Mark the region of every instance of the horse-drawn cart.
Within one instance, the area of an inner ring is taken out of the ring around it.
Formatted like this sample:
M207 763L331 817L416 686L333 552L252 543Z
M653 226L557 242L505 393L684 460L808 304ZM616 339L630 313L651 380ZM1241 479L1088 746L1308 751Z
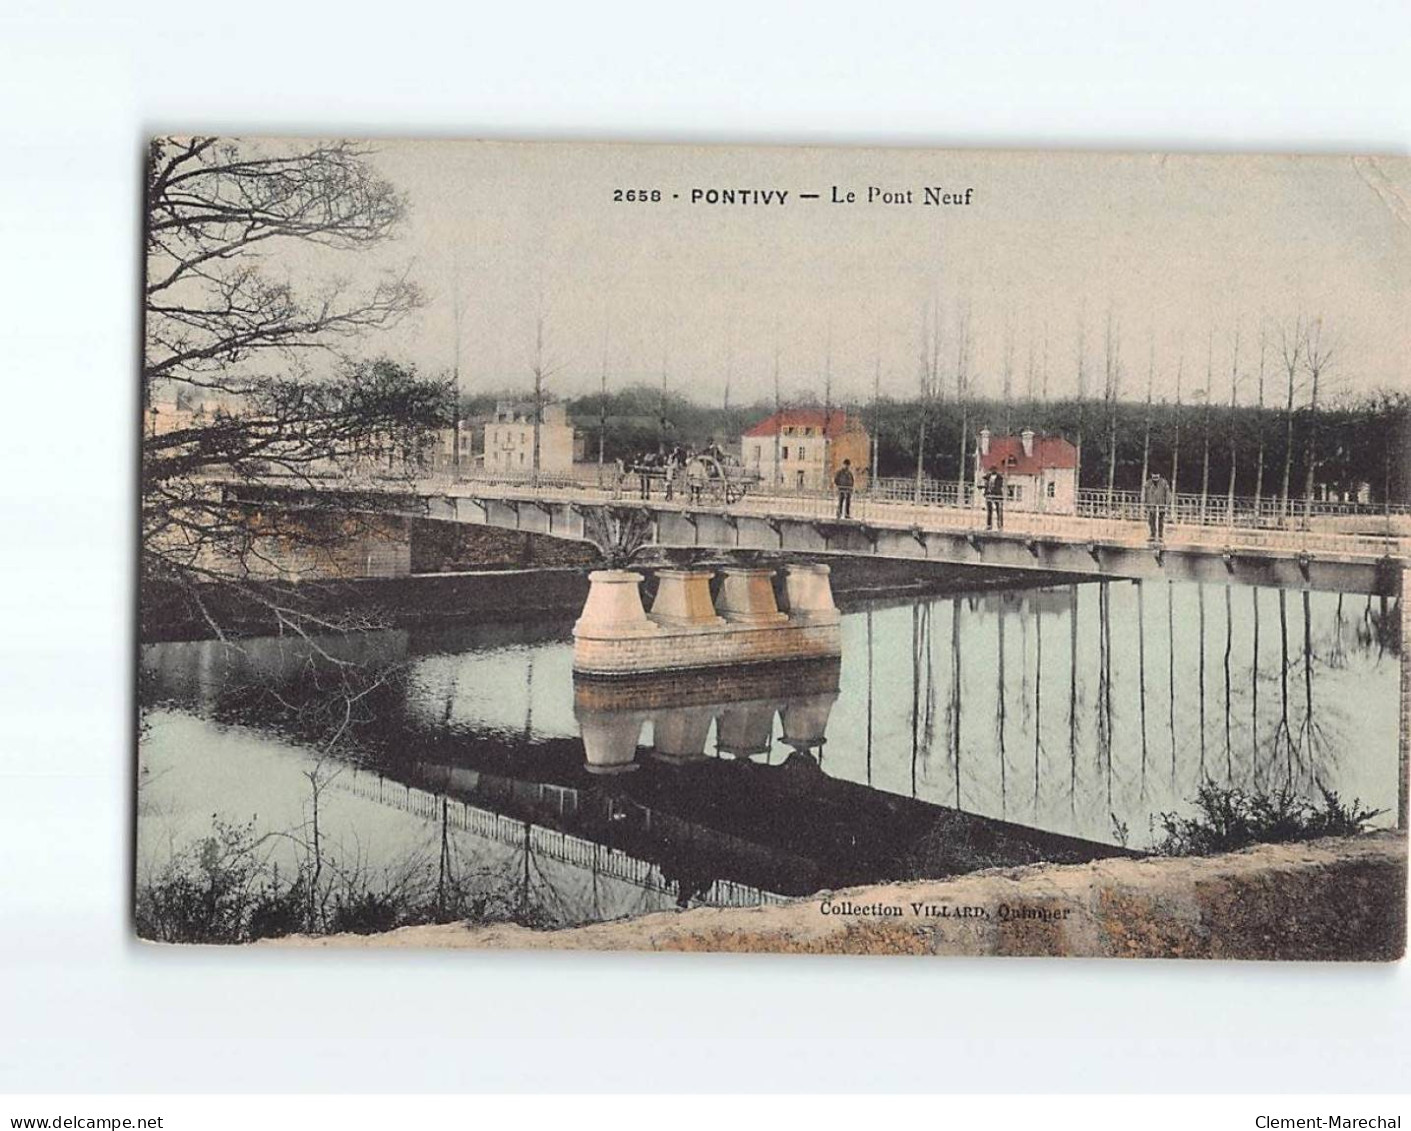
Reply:
M746 468L739 460L725 452L707 451L688 456L682 464L654 459L637 461L625 468L625 477L637 479L640 497L651 498L658 483L667 499L679 498L694 505L726 506L740 500L762 480L759 474Z

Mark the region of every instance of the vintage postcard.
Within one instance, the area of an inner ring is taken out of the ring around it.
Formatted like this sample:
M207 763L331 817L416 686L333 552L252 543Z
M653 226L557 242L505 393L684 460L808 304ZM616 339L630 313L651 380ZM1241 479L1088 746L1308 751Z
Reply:
M1401 958L1406 934L1407 727L1404 587L1411 556L1411 164L1404 159L173 137L149 142L145 193L134 917L141 939L173 943L1362 960Z

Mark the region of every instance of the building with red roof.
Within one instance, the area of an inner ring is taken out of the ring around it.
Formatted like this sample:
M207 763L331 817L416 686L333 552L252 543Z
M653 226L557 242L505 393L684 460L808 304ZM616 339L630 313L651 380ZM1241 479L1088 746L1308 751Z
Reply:
M830 489L835 474L848 460L858 489L864 486L871 459L871 438L858 418L841 410L810 407L781 410L751 426L741 435L741 458L746 468L759 474L764 484L792 489Z
M1078 467L1076 446L1061 437L1037 435L1027 428L1017 436L993 436L988 429L982 429L977 439L975 476L976 495L983 506L983 481L988 473L995 471L1003 478L1005 502L1017 510L1069 514L1076 512Z

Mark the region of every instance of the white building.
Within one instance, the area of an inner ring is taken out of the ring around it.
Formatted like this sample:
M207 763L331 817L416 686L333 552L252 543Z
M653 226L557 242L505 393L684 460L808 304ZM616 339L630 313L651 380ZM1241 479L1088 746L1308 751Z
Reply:
M1027 428L1018 436L993 437L988 429L982 429L978 438L975 473L976 505L984 506L982 486L985 475L993 469L1003 476L1005 504L1016 510L1064 514L1077 513L1077 451L1074 445L1061 437L1037 435Z
M484 470L493 474L528 475L534 472L534 405L503 402L496 406L494 419L484 425ZM563 404L544 405L539 442L539 471L544 474L569 475L573 467L574 434Z

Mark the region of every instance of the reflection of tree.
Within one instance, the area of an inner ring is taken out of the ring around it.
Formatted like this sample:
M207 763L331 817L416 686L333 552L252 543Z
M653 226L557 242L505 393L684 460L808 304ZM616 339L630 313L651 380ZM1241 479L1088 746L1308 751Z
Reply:
M1312 624L1309 592L1305 590L1301 594L1304 626L1303 643L1303 672L1305 691L1305 705L1304 716L1300 729L1299 746L1305 753L1305 767L1312 780L1316 783L1319 777L1318 768L1321 756L1327 747L1326 736L1315 718L1313 704L1313 684L1314 656L1312 644Z
M1199 763L1201 778L1205 778L1206 758L1206 624L1205 588L1204 583L1197 583L1198 623L1199 721Z
M1145 797L1148 754L1147 714L1146 693L1146 655L1144 593L1142 582L1138 579L1135 583L1137 603L1139 706L1139 716L1141 755L1141 795Z
M935 683L930 631L932 605L928 602L919 602L913 605L912 630L913 685L911 721L912 738L911 751L911 792L913 797L917 795L919 758L923 753L929 758L934 738L935 718Z
M954 797L957 808L960 804L961 754L961 600L957 597L952 599L951 678L951 690L949 714L949 724L954 780Z
M1001 800L1001 815L1005 812L1007 796L1006 741L1005 735L1006 713L1005 652L1005 607L1002 599L996 610L997 642L998 659L997 668L997 739Z
M1253 763L1253 772L1256 788L1260 788L1259 732L1260 622L1259 586L1251 587L1253 645L1251 667L1251 715L1250 746Z
M1077 760L1077 717L1078 695L1078 587L1070 584L1069 596L1070 655L1069 659L1070 675L1068 722L1070 765L1070 805L1075 804L1076 794Z
M1225 588L1225 645L1223 657L1224 689L1224 735L1227 760L1227 778L1233 780L1233 759L1231 729L1232 698L1231 693L1231 658L1233 631L1232 598L1231 587L1227 584Z
M866 610L867 670L866 717L866 783L871 786L872 776L874 696L874 629L872 608Z
M1033 711L1034 723L1034 799L1036 804L1039 794L1040 767L1042 755L1042 717L1041 704L1043 644L1042 639L1043 616L1036 604L1032 608L1035 625L1035 666Z
M1276 761L1282 745L1286 758L1286 786L1291 786L1293 779L1293 757L1294 743L1292 738L1289 714L1289 688L1288 683L1291 664L1289 653L1287 610L1287 592L1280 588L1278 595L1280 630L1281 658L1279 675L1280 683L1280 719L1276 726L1271 745L1272 760Z
M1175 677L1175 628L1173 594L1174 590L1174 582L1168 581L1167 586L1168 694L1168 716L1171 758L1171 780L1175 780L1177 768L1177 743L1175 722L1176 708Z
M1110 807L1112 796L1112 743L1111 726L1112 722L1109 605L1110 593L1109 582L1103 581L1098 583L1098 601L1099 621L1098 625L1099 653L1097 738L1097 767L1105 772L1107 800Z

